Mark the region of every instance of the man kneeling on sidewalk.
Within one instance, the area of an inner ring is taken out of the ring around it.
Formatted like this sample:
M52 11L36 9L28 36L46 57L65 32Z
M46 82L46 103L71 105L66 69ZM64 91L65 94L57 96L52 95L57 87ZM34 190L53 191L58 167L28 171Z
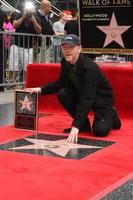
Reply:
M114 100L112 88L109 82L101 71L98 65L85 55L81 54L81 46L79 37L73 34L68 34L70 35L66 35L61 44L61 49L64 56L61 61L61 72L59 77L56 81L47 84L40 87L32 88L25 89L30 92L38 92L43 95L49 94L57 92L57 96L59 101L73 119L72 124L70 128L64 129L64 132L69 134L67 141L70 143L76 143L78 139L78 132L93 132L94 135L98 137L106 137L111 129L120 129L121 125L121 122L114 106ZM91 128L88 116L90 111L94 111L94 120Z

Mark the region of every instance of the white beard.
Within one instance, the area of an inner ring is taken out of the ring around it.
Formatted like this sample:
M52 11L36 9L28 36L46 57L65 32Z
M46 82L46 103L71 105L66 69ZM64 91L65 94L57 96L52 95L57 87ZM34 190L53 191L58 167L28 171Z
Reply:
M66 56L65 58L67 62L72 63L72 56Z

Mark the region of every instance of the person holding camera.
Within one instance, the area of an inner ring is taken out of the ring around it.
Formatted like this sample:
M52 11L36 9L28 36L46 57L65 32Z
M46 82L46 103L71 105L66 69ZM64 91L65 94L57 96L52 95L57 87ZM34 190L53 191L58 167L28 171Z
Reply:
M35 38L36 40L35 36L28 35L31 34L40 34L42 29L40 24L42 23L40 21L35 14L35 7L32 5L28 5L26 6L25 7L23 13L16 13L16 14L13 21L13 25L16 33L19 33L17 34L16 34L14 39L14 43L11 47L10 53L9 68L10 74L10 78L14 77L17 78L18 72L23 71L21 70L26 71L26 67L28 63L32 63L33 61L33 49Z

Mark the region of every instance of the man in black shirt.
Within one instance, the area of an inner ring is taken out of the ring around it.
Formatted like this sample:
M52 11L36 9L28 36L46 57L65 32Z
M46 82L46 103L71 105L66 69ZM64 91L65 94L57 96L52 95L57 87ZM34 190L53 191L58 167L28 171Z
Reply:
M109 82L101 71L98 65L89 58L81 53L81 47L79 37L73 34L71 34L66 36L62 42L61 47L64 57L61 62L61 72L58 80L38 88L31 88L26 90L33 92L39 92L44 95L57 92L58 99L61 104L67 111L73 119L72 124L70 128L64 129L64 132L69 132L69 136L67 141L71 143L77 142L79 132L83 132L92 131L94 135L99 137L103 137L107 135L111 129L119 129L121 126L121 122L119 118L116 110L114 107L114 101L113 92L111 86ZM92 130L89 122L88 115L90 111L94 111L94 120L92 126Z
M26 71L26 67L28 63L32 63L33 61L33 50L34 42L36 39L36 37L29 34L40 34L42 29L41 28L41 24L40 19L38 19L35 15L35 8L32 4L30 8L29 6L29 9L25 8L24 9L23 13L18 13L16 12L14 17L13 24L15 31L18 34L15 34L14 44L11 46L10 53L9 68L10 74L10 80L15 77L16 78L19 73L17 72L21 72L21 70L25 72Z
M52 37L55 33L52 27L50 19L51 7L51 2L47 0L42 0L39 8L36 13L36 16L40 19L41 23L42 32L41 33L47 37L42 37L42 41L40 43L41 48L42 46L41 51L41 62L51 62L52 53L51 48L52 41L51 40L51 35Z
M25 10L24 10L23 14L21 13L17 13L15 17L14 18L13 25L15 29L15 32L19 33L35 34L37 34L41 33L42 27L41 29L41 24L40 19L35 16L33 12L31 16L32 17L27 16L27 14ZM33 46L33 37L31 36L26 36L26 34L25 34L25 38L23 35L19 35L18 37L15 37L15 44L21 47L26 48L32 48Z
M50 1L46 0L42 0L44 1L41 1L40 8L37 10L36 15L40 20L41 24L42 31L41 33L45 35L52 35L54 34L54 30L53 29L50 21L51 5Z

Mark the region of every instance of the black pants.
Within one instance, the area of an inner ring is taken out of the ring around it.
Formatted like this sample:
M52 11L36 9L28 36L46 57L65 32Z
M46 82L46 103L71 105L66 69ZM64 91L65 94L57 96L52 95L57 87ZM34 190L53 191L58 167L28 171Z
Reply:
M114 119L118 118L118 116L112 105L112 104L106 108L102 109L100 107L96 107L92 108L92 109L94 113L94 118L92 126L92 132L93 132L95 136L100 137L105 137L113 127L114 126L113 121ZM78 92L74 89L68 88L64 88L60 90L57 95L58 99L61 104L69 114L72 118L74 118L76 113L77 105L79 101L79 96ZM121 125L117 124L116 125L116 127L119 127ZM101 111L104 110L104 112ZM117 123L117 121L115 122ZM114 116L115 115L117 116Z

